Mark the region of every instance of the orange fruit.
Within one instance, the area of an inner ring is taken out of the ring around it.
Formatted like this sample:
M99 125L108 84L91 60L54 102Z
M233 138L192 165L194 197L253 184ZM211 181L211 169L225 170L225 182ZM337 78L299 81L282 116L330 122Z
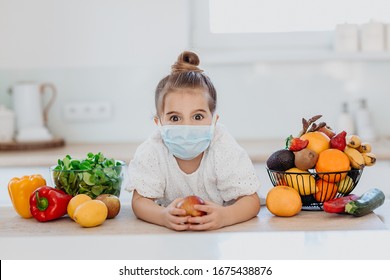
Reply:
M318 154L323 151L330 148L330 139L327 135L323 133L318 131L313 131L315 132L310 132L303 134L300 138L300 139L305 140L309 140L309 142L306 148L316 152Z
M339 172L332 174L317 174L322 179L331 182L338 182L342 180L346 177L348 172L350 169L350 161L347 155L343 152L337 149L327 149L319 154L317 162L315 168L318 173L327 172Z
M272 188L268 191L266 198L266 205L269 211L276 216L286 217L290 217L295 215L299 213L302 207L302 203L301 198L298 192L294 189L292 187L279 185Z
M335 183L326 181L321 179L318 179L316 182L317 190L318 190L314 195L315 200L319 202L324 202L332 199L335 198L336 195L338 190L338 186Z

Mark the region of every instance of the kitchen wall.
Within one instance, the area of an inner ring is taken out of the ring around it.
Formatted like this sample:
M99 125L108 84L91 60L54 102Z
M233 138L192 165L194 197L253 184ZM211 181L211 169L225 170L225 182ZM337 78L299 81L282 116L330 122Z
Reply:
M49 127L53 134L64 138L69 142L140 142L154 130L152 119L154 108L153 92L158 81L169 72L170 66L181 51L196 45L192 40L192 6L189 0L169 0L165 1L143 0L83 0L56 1L50 0L0 0L0 103L12 108L12 100L6 90L15 82L29 80L54 83L58 90L58 96L49 115ZM219 93L218 109L221 120L238 139L280 138L299 131L301 118L319 114L331 125L335 123L343 101L349 100L354 111L359 97L366 97L371 110L376 131L381 136L390 136L390 117L386 104L390 104L390 61L372 61L343 63L326 61L305 61L256 63L213 63L201 59L207 56L207 50L194 48L200 55L202 66L214 82ZM64 105L71 102L108 102L113 109L111 119L100 121L69 121L64 118Z
M66 1L38 0L34 1L22 0L0 0L0 103L12 106L12 99L7 93L7 88L17 81L29 81L50 82L56 85L59 95L49 114L49 127L53 134L63 137L69 142L107 142L139 141L145 138L153 128L152 119L154 111L154 89L158 81L170 72L170 66L180 52L188 47L189 35L189 11L187 1L177 0L162 1L144 0L104 0ZM104 101L111 105L113 113L111 119L97 122L89 121L72 122L64 120L63 107L67 103Z

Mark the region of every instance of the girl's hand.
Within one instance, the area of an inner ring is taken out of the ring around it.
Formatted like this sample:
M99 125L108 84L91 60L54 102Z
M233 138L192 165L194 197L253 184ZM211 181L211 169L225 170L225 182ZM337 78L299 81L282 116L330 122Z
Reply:
M177 198L163 210L162 216L163 220L163 224L168 228L178 231L181 231L188 230L189 225L188 222L188 216L185 216L186 212L184 209L180 209L176 207L177 203L183 198Z
M194 205L194 209L206 212L206 215L197 217L188 217L188 229L197 231L218 229L226 226L224 223L225 220L226 208L218 204L206 200L205 205Z

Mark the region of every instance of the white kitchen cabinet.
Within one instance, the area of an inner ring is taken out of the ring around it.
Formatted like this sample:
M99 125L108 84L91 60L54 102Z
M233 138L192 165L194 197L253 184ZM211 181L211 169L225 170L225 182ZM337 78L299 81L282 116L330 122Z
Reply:
M359 194L371 188L377 188L382 190L385 194L388 199L390 196L390 161L377 161L377 162L374 166L365 168L361 178L359 182L354 191L354 193Z
M261 183L261 187L259 192L258 193L265 198L268 192L273 186L270 180L266 170L266 164L262 164L258 163L256 164L254 164L254 166L259 177Z

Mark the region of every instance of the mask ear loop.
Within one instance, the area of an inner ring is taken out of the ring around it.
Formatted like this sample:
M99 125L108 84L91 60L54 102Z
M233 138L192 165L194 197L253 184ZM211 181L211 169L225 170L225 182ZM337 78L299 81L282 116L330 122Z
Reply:
M214 113L212 120L211 126L215 127L216 125L216 123L218 119L218 114L216 113Z
M217 115L215 112L212 119L212 122L210 126L210 132L213 137L215 129L215 128L217 120Z

